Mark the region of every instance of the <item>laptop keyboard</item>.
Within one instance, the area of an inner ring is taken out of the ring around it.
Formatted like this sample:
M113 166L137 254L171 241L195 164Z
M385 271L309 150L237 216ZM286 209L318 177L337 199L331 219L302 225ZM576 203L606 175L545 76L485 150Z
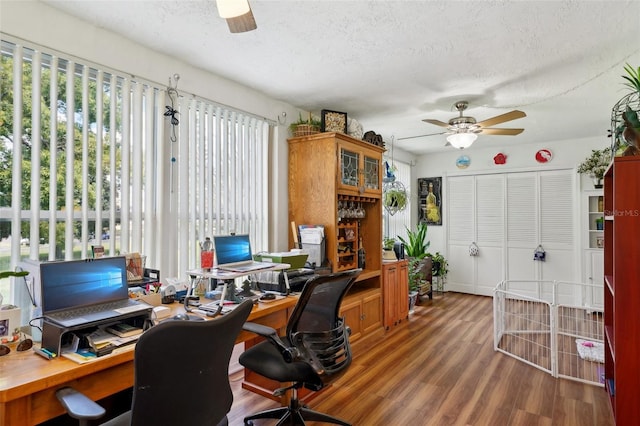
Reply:
M49 317L60 320L68 320L110 310L134 310L139 309L138 304L132 305L130 300L120 300L112 302L84 307L51 314L48 315Z

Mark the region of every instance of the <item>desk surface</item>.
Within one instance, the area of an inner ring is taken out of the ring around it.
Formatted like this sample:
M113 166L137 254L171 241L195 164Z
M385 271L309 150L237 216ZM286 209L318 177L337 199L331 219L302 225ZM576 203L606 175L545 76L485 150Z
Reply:
M0 357L0 426L7 425L29 424L42 421L62 413L61 407L54 396L55 390L72 381L81 379L107 371L112 371L109 381L111 388L105 385L104 377L99 378L100 383L87 384L91 398L98 399L110 395L133 385L133 368L134 344L120 352L111 354L89 363L79 364L65 358L57 358L49 361L39 356L32 351L18 352L13 349L10 354ZM253 308L248 320L279 328L285 324L291 309L297 301L297 297L291 296L269 303L260 303ZM169 306L173 315L184 311L183 304L175 303ZM237 341L243 342L256 336L243 331ZM40 392L44 398L40 403L34 400L30 396ZM43 405L58 405L52 408Z

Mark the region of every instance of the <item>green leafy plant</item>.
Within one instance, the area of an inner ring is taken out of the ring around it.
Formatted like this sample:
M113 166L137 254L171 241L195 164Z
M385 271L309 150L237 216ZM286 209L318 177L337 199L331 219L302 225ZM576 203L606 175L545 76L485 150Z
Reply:
M622 76L627 82L622 83L633 91L640 93L640 66L634 69L630 64L626 63L624 69L627 74Z
M584 160L579 166L577 170L578 174L586 174L595 179L602 179L607 168L611 161L611 151L609 147L601 150L592 150L591 155Z
M439 251L434 254L428 254L432 259L433 264L432 265L432 272L434 276L446 277L448 273L448 262L445 258Z
M424 222L419 223L415 232L410 230L406 227L407 235L408 239L406 240L398 235L399 240L405 245L405 250L408 257L421 259L426 256L430 241L425 241L427 232L427 224Z
M640 155L640 120L638 115L640 111L632 109L637 107L637 102L640 97L640 67L635 68L627 63L624 68L626 75L621 76L624 80L623 85L630 89L630 93L622 99L626 105L625 110L621 113L613 134L615 151L623 145L627 146L622 155Z
M395 242L395 240L394 238L386 237L383 240L383 249L386 250L393 250Z
M386 207L394 207L397 211L401 211L405 209L407 205L407 195L405 191L394 189L389 189L384 192L383 197L383 205Z
M409 262L408 275L409 292L417 292L422 282L425 278L419 267L419 263L423 260L419 258L410 258Z
M293 134L297 130L298 126L306 125L317 128L318 131L321 126L321 120L314 117L310 113L308 118L303 118L300 112L299 114L299 118L296 122L289 124L289 129Z

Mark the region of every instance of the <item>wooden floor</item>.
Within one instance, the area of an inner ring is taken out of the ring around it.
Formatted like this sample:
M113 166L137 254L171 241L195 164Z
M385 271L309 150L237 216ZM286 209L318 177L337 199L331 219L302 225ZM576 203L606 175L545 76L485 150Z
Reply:
M355 426L436 425L548 425L605 426L614 424L606 392L602 388L565 379L556 379L547 373L493 350L493 315L491 297L446 293L417 306L407 325L386 334L383 339L368 338L354 344L354 360L347 373L309 404L310 408L336 415ZM275 402L241 389L239 373L232 376L235 400L229 418L231 426L241 426L244 415L276 406ZM255 425L274 425L274 420L264 420Z

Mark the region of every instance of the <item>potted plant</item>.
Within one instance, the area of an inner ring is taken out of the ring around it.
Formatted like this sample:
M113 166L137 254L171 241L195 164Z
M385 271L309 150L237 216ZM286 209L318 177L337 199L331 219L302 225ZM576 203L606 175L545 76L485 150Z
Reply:
M307 119L303 119L300 112L298 121L294 122L289 125L289 129L293 137L303 136L315 134L320 132L321 124L321 120L314 118L309 112L309 116Z
M420 222L417 227L417 231L412 231L405 227L407 234L407 241L402 237L398 236L398 238L405 246L405 250L408 257L421 259L426 256L430 241L426 241L427 226L426 222Z
M421 259L415 258L411 258L409 261L408 275L409 281L409 312L413 313L415 306L417 303L419 293L419 289L424 279L421 271L420 266Z
M393 188L384 191L383 198L383 206L395 209L395 211L401 211L405 209L407 205L407 194L404 188L400 189L391 187Z
M627 63L624 68L626 75L622 76L625 81L623 85L630 89L630 93L626 95L614 106L612 115L615 119L611 127L615 127L614 134L613 150L615 153L622 144L628 146L621 155L640 155L640 121L638 114L640 111L640 66L634 69L631 65Z
M397 260L394 250L395 238L385 237L383 240L383 260Z
M436 285L438 290L441 291L447 276L448 272L448 263L444 256L439 252L437 252L434 254L429 253L428 256L430 256L432 260L432 274L433 280Z
M402 237L398 236L399 240L404 244L406 253L409 258L409 299L410 307L416 303L421 285L426 284L426 279L425 275L422 271L422 263L427 254L427 250L431 241L426 241L427 225L425 222L420 222L417 227L416 231L412 231L405 227L407 234L406 240Z
M581 174L588 174L594 181L595 188L602 188L602 180L605 172L611 161L611 148L606 148L601 150L592 150L591 155L584 160L578 167L577 172Z

